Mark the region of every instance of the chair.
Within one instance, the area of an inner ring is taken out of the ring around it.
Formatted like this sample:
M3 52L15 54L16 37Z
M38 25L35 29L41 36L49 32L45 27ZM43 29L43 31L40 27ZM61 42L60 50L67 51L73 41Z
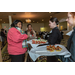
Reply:
M6 44L1 51L2 57L2 61L7 62L8 60L8 63L10 58L7 50L7 44Z

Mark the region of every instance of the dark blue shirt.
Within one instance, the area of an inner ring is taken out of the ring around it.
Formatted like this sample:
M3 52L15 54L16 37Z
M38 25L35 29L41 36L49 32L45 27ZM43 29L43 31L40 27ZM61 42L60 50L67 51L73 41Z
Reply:
M69 39L67 44L67 48L70 52L71 53L71 57L75 62L75 27L72 29L74 30L71 35Z
M58 28L59 27L56 27L52 29L52 33L50 33L48 40L49 44L53 45L56 44L60 44L61 40L61 34Z

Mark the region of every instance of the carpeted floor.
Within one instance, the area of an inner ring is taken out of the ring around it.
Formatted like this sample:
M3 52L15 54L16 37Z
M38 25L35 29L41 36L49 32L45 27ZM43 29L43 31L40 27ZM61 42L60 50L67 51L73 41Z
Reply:
M2 62L2 58L1 51L1 40L0 42L0 62Z
M5 62L11 62L11 60L7 51L7 46L5 46L2 51L2 61ZM69 37L68 36L64 36L64 39L61 40L61 45L64 45L66 47L67 46L67 42ZM47 57L45 56L40 56L37 60L36 62L46 62L47 61ZM59 61L61 61L60 58Z

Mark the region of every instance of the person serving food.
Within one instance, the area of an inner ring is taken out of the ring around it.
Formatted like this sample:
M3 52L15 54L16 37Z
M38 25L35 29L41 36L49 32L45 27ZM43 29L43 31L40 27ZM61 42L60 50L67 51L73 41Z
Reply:
M50 34L49 35L48 40L47 38L48 44L44 44L42 45L48 45L52 46L50 45L60 44L62 37L61 39L61 34L57 26L59 23L58 19L55 17L51 18L49 21L49 25L51 29L52 29ZM47 56L47 62L56 62L57 60L58 59L54 56ZM51 48L51 53L53 51ZM58 48L59 47L55 48L58 49ZM41 44L40 46L42 46ZM47 46L47 47L48 47L49 46Z

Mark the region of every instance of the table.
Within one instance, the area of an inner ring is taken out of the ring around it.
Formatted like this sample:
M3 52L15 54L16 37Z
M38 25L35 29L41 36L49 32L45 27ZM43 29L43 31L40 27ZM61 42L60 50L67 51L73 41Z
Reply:
M64 46L59 44L54 46L59 46L63 49L59 52L55 51L53 52L47 51L46 48L47 45L36 47L39 45L37 44L32 44L31 42L33 41L31 40L29 41L32 46L33 48L29 51L28 52L30 56L33 61L36 61L37 58L41 56L53 56L60 55L64 56L64 58L68 58L72 55L71 54ZM66 60L67 60L68 59L66 59Z

